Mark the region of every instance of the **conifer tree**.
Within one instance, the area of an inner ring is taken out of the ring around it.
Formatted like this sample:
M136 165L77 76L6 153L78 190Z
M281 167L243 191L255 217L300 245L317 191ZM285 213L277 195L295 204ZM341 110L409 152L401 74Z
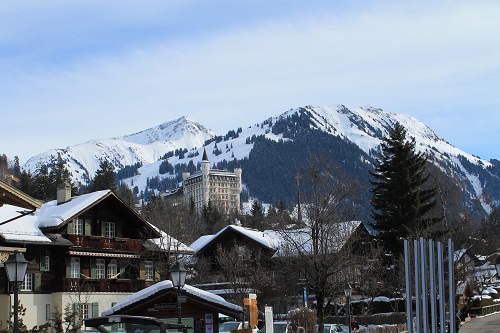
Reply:
M114 167L110 162L106 160L102 160L100 163L99 168L96 172L92 184L92 191L96 191L109 189L116 192L117 186L115 176Z
M254 200L250 211L251 216L250 221L250 227L261 231L264 218L264 210L262 204L262 203L257 200Z
M382 242L387 252L393 255L394 260L400 258L403 252L402 238L414 238L420 236L429 231L429 227L442 220L431 215L431 211L436 205L436 188L427 185L428 175L425 168L427 161L425 154L415 152L415 138L406 139L407 131L400 123L396 123L381 144L382 152L381 160L377 160L375 164L375 171L370 173L374 180L369 181L373 186L371 191L373 195L371 201L373 222L368 223L377 231L376 237Z

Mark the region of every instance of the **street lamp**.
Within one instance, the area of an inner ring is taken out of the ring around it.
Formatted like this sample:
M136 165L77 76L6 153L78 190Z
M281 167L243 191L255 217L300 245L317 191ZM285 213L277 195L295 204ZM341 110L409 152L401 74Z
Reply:
M18 297L19 283L23 282L25 275L28 263L23 254L16 250L15 250L4 263L8 278L9 282L14 282L13 292L14 290L14 304L13 333L19 333L18 312Z
M352 328L351 327L351 318L350 301L352 294L352 288L348 282L345 283L344 290L345 296L347 300L347 309L348 321L348 325L349 333L351 333Z
M181 301L180 303L181 289L184 287L187 273L187 271L182 263L177 262L171 267L170 271L172 283L174 288L177 289L177 300L178 320L178 324L182 324L181 317Z

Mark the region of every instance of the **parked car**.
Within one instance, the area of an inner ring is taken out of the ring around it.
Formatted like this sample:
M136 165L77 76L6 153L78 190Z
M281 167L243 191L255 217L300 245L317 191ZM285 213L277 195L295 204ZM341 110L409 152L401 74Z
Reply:
M290 323L289 323L285 321L274 321L273 324L273 329L274 333L291 333L291 328Z
M229 333L233 330L245 328L248 328L248 322L244 322L244 326L241 321L228 321L223 323L219 324L219 333ZM259 331L257 327L253 327L255 328L252 328L252 333L259 333Z
M341 325L337 324L324 324L324 326L323 333L342 333L347 332ZM318 333L319 327L317 324L315 327L315 332Z

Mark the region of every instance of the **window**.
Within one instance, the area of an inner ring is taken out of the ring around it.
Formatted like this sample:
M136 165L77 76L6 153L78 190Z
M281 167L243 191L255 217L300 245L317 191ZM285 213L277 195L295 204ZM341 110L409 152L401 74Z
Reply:
M117 260L115 259L113 259L108 263L107 278L117 278L118 273L117 266Z
M45 320L49 322L52 318L51 319L50 304L46 304L45 307Z
M71 258L70 269L70 277L73 278L80 278L80 258L73 257Z
M25 291L31 291L33 288L33 275L31 274L25 274L24 280L23 281L20 286L20 290Z
M89 318L89 304L87 303L81 303L80 306L80 319L83 320Z
M149 281L151 281L154 279L153 262L154 261L146 261L145 264L145 279Z
M78 235L83 235L83 220L81 219L74 219L73 224L73 231L72 229L73 234Z
M47 251L46 255L40 257L40 271L50 271L50 252Z
M116 237L116 232L115 223L113 222L105 222L105 237L112 238Z
M100 279L104 279L105 277L105 260L103 259L96 259L96 278Z

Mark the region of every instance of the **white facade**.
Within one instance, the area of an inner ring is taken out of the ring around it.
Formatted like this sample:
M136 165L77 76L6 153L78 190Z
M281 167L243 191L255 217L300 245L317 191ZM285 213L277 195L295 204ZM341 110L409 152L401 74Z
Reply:
M183 173L183 189L184 197L188 202L193 201L196 209L201 210L209 201L217 207L220 212L227 214L233 211L240 212L240 194L242 190L242 179L241 181L242 172L242 168L235 168L234 173L224 170L210 169L210 163L208 160L206 152L204 152L203 159L201 163L201 172L191 175L188 173Z
M107 293L97 292L85 294L69 293L37 294L19 292L19 304L23 306L26 310L26 315L22 319L24 324L30 329L37 325L39 326L44 324L50 320L51 316L57 309L64 314L64 309L67 305L71 306L76 303L80 304L84 304L80 309L80 314L85 317L91 317L100 316L103 311L109 309L113 305L133 293ZM13 294L9 295L0 295L0 312L1 318L9 318L13 303Z

